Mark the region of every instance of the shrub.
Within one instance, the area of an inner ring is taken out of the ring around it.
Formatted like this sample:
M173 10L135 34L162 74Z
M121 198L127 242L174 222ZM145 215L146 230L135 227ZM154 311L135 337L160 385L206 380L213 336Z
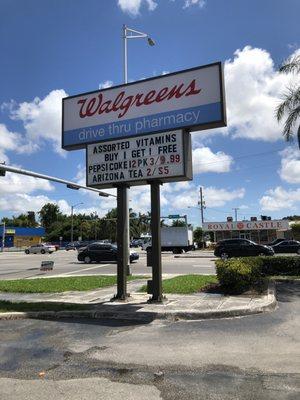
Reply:
M262 273L267 276L276 275L300 275L300 256L280 256L278 257L259 257L262 261Z
M226 260L217 260L216 263L217 276L220 283L224 290L229 293L241 293L249 289L254 286L261 285L263 281L263 277L261 272L262 266L262 260L258 257L253 258L237 258Z
M266 276L279 275L293 276L300 275L300 256L292 256L264 257L235 258L224 260L217 260L216 265L217 275L220 283L226 292L231 293L241 293L255 286L261 286Z

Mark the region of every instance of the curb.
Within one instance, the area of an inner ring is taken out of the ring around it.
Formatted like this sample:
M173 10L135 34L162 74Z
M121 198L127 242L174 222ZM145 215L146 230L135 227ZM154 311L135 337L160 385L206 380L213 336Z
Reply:
M239 308L235 309L227 310L201 311L196 310L187 311L177 310L160 312L150 311L133 312L112 311L91 310L75 311L56 311L28 312L14 312L0 313L0 320L34 319L54 319L71 318L107 319L143 322L149 323L156 319L161 320L177 321L182 320L190 320L213 319L238 317L264 313L273 311L277 308L276 291L274 282L270 282L268 287L267 302L263 306Z

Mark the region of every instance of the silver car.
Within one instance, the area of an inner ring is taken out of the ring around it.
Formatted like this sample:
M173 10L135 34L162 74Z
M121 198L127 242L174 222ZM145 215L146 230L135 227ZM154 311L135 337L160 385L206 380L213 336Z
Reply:
M51 245L40 244L36 244L25 249L25 253L28 254L43 254L47 253L51 254L52 253L57 250L56 249L55 246Z

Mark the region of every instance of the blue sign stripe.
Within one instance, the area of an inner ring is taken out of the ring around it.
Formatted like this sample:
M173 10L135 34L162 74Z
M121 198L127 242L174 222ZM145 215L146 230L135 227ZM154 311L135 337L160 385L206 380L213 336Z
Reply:
M173 111L167 112L115 122L97 125L86 128L75 129L64 132L64 146L68 146L92 143L125 137L129 137L169 130L177 129L189 126L190 127L222 120L222 111L221 102L211 104Z

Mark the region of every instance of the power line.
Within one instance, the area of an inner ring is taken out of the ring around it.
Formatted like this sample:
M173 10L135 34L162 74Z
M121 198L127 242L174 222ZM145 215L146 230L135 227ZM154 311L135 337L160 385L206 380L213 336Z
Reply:
M232 209L231 211L227 210L228 211L213 208L211 207L206 207L206 208L214 211L219 212L223 214L230 214L232 213ZM256 212L250 213L246 213L242 212L243 215L247 215L254 216L252 215L257 213Z

